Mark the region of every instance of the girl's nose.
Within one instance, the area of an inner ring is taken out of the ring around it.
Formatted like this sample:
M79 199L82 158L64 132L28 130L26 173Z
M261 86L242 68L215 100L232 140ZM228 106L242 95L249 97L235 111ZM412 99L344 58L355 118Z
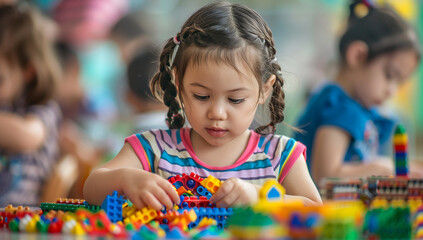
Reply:
M225 107L223 103L218 102L214 102L209 106L208 113L208 118L214 120L225 120L227 117L227 115Z

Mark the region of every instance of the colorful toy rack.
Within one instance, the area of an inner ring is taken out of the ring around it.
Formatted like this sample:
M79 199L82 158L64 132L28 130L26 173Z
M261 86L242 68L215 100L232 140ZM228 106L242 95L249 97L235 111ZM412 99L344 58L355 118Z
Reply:
M423 179L399 177L378 177L374 176L374 177L352 179L330 178L323 180L320 186L320 192L324 200L361 199L367 201L368 204L373 198L380 197L386 198L387 200L400 199L406 200L411 199L423 199Z

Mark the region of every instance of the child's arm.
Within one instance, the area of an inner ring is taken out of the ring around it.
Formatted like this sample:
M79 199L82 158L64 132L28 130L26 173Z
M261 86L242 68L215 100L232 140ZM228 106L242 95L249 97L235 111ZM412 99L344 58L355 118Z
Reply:
M285 189L286 193L285 198L301 199L306 205L310 205L321 204L322 202L320 195L311 177L307 168L306 162L303 154L302 153L298 159L295 162L289 171L282 183L282 185Z
M47 126L45 126L41 119L35 115L30 114L23 116L18 115L13 113L5 112L0 112L0 148L12 152L29 152L34 151L41 147L46 137L46 130Z
M136 154L128 142L123 147L116 157L99 168L93 171L87 179L84 185L84 197L90 204L101 205L104 199L114 191L118 191L118 194L127 196L131 202L140 209L144 207L149 206L157 210L162 209L162 204L171 209L175 203L179 203L179 196L172 184L158 175L143 170L142 166Z
M368 163L344 163L343 160L351 139L351 136L345 131L336 127L325 126L319 128L314 138L312 154L312 175L317 184L323 177L362 177L374 175L388 176L393 174L393 161L387 158L379 157Z
M284 196L287 198L291 198L300 199L307 205L321 204L322 201L318 191L312 180L308 171L304 156L301 154L300 156L293 165L288 174L285 178L282 184L286 191L287 195ZM228 207L236 205L247 205L256 202L258 198L258 193L262 186L251 184L238 178L230 178L224 182L216 193L209 199L219 207Z

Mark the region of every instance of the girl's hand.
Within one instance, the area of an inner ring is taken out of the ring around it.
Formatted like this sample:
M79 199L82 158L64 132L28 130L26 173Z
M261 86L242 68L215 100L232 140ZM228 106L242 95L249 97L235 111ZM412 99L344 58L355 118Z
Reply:
M179 204L180 199L178 194L171 183L164 179L158 175L140 169L130 168L125 169L125 170L121 180L122 184L121 183L123 194L127 196L132 203L139 209L149 206L157 210L163 209L163 204L167 209L171 209L175 203Z
M257 201L258 197L258 194L256 186L238 178L230 178L222 183L221 187L218 190L211 198L210 201L216 204L217 207L221 207L226 208L235 205L247 205Z

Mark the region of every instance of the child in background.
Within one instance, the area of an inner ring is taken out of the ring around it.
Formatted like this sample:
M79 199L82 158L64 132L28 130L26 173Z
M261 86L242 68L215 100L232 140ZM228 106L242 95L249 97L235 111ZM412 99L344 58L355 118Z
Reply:
M58 154L58 129L60 117L60 111L57 105L51 101L60 73L52 47L52 40L46 34L44 23L45 19L34 9L28 5L21 4L0 6L0 207L10 204L17 205L38 205L43 185L54 165Z
M415 32L410 25L388 6L382 7L371 6L367 1L354 1L350 6L350 15L347 29L340 40L341 65L334 82L327 85L312 96L298 123L303 132L299 132L293 137L307 145L308 166L316 183L325 177L362 177L376 175L390 176L394 174L393 161L389 155L383 156L381 152L384 144L391 144L390 138L393 133L394 121L383 116L379 113L377 108L396 93L399 87L408 79L419 63L421 56L419 42ZM411 167L411 171L417 173L417 169Z
M116 157L91 173L84 186L84 197L90 204L101 204L105 197L115 190L124 195L139 208L149 206L159 210L163 205L168 208L179 202L179 197L172 184L167 181L168 177L193 172L202 177L213 176L224 181L219 189L210 200L219 207L226 207L243 204L249 204L257 200L259 187L268 179L276 179L286 188L286 198L298 198L309 204L321 203L320 196L308 173L304 155L305 147L300 143L287 137L263 133L269 129L274 132L274 126L284 120L283 110L285 105L281 69L275 57L276 51L271 31L263 19L254 11L242 5L219 2L215 2L200 9L189 18L176 35L168 40L161 54L159 72L152 78L152 92L168 106L167 122L171 130L157 130L140 133L128 137L123 147ZM271 114L270 124L259 128L254 131L248 129L253 120L258 105L264 104L268 96L271 96L269 107ZM184 127L185 115L192 128Z
M154 48L147 46L142 49L132 60L128 65L127 74L127 79L128 87L126 91L126 100L131 107L134 114L131 124L135 131L130 132L133 133L144 132L153 129L168 129L165 119L167 111L166 106L154 98L149 87L151 79L158 69L158 64L157 60L158 54L155 54Z

